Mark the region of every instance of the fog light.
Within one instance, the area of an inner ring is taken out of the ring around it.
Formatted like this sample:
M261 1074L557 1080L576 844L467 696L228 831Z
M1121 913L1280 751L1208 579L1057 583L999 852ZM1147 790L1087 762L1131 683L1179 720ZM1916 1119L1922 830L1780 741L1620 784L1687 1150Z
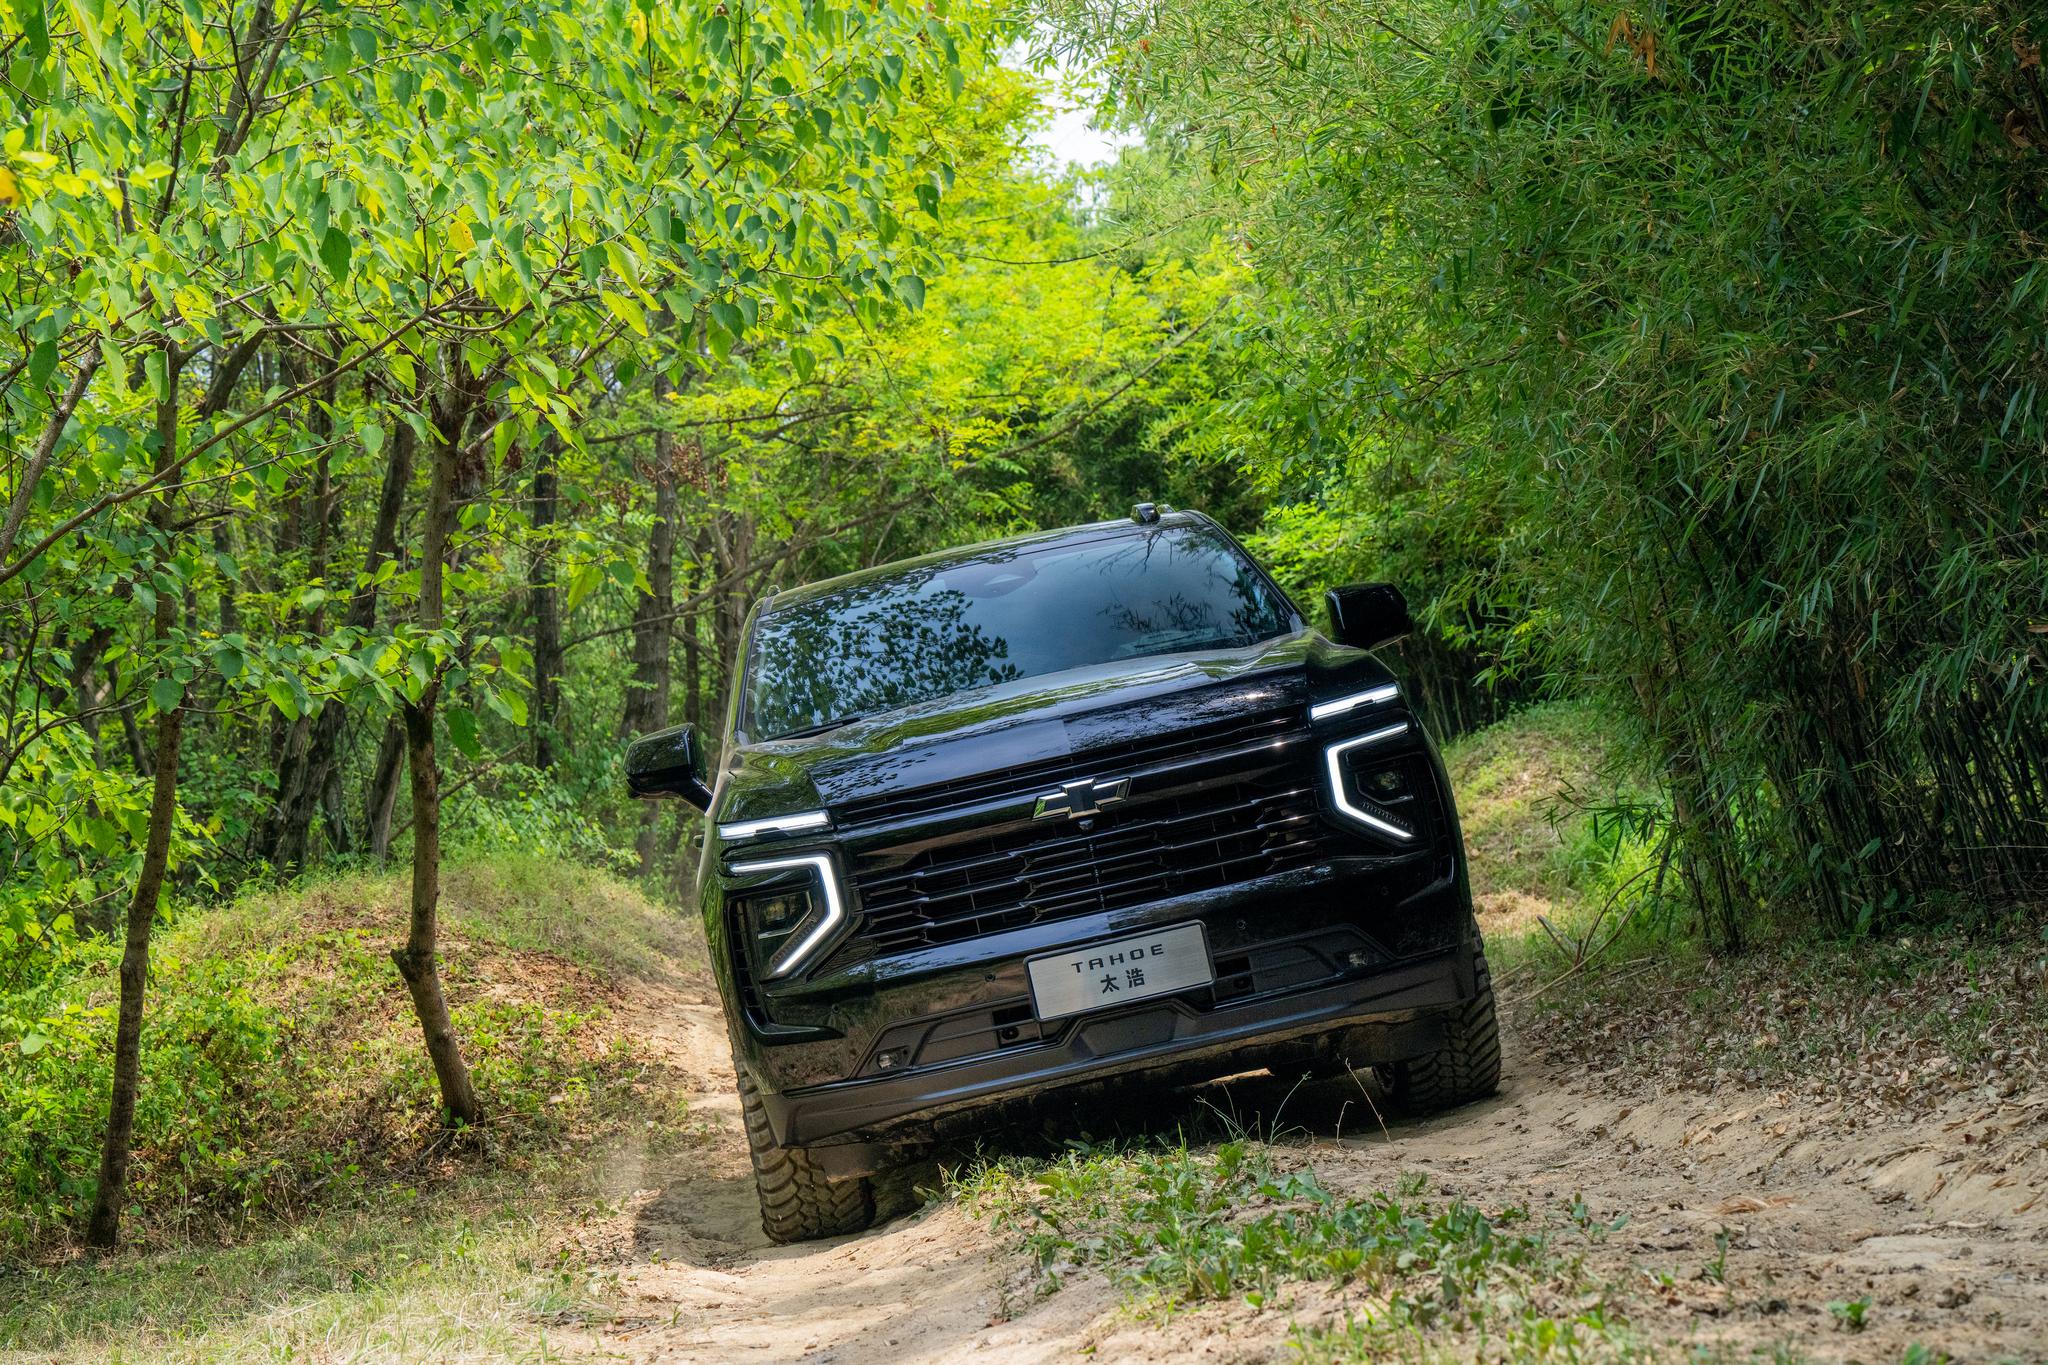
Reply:
M908 1063L908 1048L886 1050L878 1054L875 1061L876 1069L886 1071L900 1069Z

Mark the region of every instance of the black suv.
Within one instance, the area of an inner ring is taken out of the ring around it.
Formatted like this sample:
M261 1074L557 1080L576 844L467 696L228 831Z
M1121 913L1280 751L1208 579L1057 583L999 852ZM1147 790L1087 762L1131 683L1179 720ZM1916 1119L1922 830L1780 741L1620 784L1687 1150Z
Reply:
M1318 632L1232 538L1204 515L1140 506L1129 520L1035 534L924 556L771 596L753 611L715 778L689 726L642 737L628 751L627 779L637 796L679 795L711 814L698 879L711 960L723 993L766 1231L780 1242L858 1230L874 1217L873 1179L897 1151L992 1127L1015 1102L1079 1084L1162 1085L1266 1067L1332 1074L1375 1066L1395 1103L1426 1112L1493 1092L1500 1068L1493 999L1470 902L1462 843L1443 766L1391 673L1369 652L1409 629L1400 593L1381 584L1331 590L1332 641Z

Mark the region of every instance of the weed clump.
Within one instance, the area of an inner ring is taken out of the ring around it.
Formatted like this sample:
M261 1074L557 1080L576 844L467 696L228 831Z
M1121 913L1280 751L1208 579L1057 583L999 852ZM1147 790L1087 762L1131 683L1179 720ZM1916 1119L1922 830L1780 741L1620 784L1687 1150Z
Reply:
M1331 1192L1309 1168L1282 1169L1263 1143L1225 1142L1207 1156L1187 1150L1100 1150L1081 1148L1052 1164L1010 1162L984 1166L956 1184L963 1199L996 1228L1017 1234L1037 1270L1040 1292L1052 1293L1081 1268L1101 1269L1119 1284L1135 1310L1163 1315L1200 1302L1238 1298L1257 1310L1271 1306L1289 1283L1318 1282L1341 1289L1346 1307L1339 1320L1294 1329L1295 1346L1310 1360L1366 1359L1450 1337L1542 1338L1559 1350L1597 1339L1621 1345L1627 1331L1606 1289L1589 1277L1582 1259L1517 1206L1489 1212L1461 1200L1431 1201L1421 1178L1404 1178L1394 1190L1354 1200ZM1579 1220L1578 1232L1596 1236L1608 1229Z

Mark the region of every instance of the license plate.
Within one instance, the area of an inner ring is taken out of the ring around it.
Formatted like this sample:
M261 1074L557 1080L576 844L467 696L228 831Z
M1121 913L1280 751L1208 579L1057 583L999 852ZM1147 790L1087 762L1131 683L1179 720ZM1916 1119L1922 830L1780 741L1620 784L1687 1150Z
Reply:
M1214 977L1202 924L1190 923L1144 933L1122 936L1080 948L1028 959L1026 968L1038 1019L1052 1019L1208 984Z

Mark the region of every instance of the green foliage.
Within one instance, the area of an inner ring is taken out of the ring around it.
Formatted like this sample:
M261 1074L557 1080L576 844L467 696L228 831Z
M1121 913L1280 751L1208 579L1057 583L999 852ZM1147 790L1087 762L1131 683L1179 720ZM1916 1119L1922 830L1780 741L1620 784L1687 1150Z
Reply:
M551 558L574 608L603 584L624 602L648 585L637 565L645 507L592 500L632 471L584 444L591 416L660 384L687 384L737 351L777 350L845 310L871 330L922 304L936 266L922 242L953 181L945 125L992 24L974 8L778 0L716 15L600 0L538 0L478 17L438 5L148 6L112 0L50 16L36 3L0 15L12 119L0 155L0 299L26 363L0 370L0 420L17 455L0 472L0 633L8 699L0 720L0 854L12 867L5 920L17 937L94 910L132 874L153 719L185 709L190 777L179 855L204 826L229 855L302 866L315 802L330 852L382 845L381 812L351 828L345 790L392 710L444 695L442 751L473 764L523 744L535 659L501 608ZM406 511L440 464L454 470L452 541L434 602L410 541L426 533ZM571 517L541 530L508 478L543 444L563 471Z
M1711 2L1624 12L1584 4L1501 6L1447 0L1324 9L1316 19L1232 0L1160 9L1048 5L1069 50L1106 55L1114 105L1153 134L1123 183L1126 212L1163 228L1197 215L1243 242L1262 286L1257 326L1245 328L1233 455L1290 504L1273 533L1288 547L1341 524L1363 570L1410 578L1447 645L1470 640L1478 663L1601 697L1668 792L1676 833L1672 874L1726 943L1764 903L1849 931L1901 916L1959 879L1995 895L2038 882L2048 804L2048 693L2041 684L2048 414L2039 400L2043 277L2029 214L2048 189L2037 16L2019 4L1847 5L1814 15Z
M495 765L464 790L449 796L442 836L451 853L479 855L518 854L564 858L591 865L629 867L632 851L618 847L616 831L623 822L622 779L608 766L594 784L583 784L566 775L547 773L514 761Z
M5 892L0 894L0 953L16 952L31 943L68 940L87 924L111 924L120 899L131 889L139 864L149 805L149 784L130 773L100 764L87 732L54 716L16 718L16 727L33 735L16 752L8 782L0 783L0 844L11 847L13 858ZM173 867L210 844L210 833L183 811L174 826L171 853Z
M1539 960L1547 973L1574 966L1605 953L1615 958L1671 949L1681 903L1665 855L1669 819L1655 787L1623 762L1609 719L1585 702L1551 702L1523 708L1498 723L1445 744L1444 759L1458 803L1473 893L1498 971L1514 968L1527 956Z

